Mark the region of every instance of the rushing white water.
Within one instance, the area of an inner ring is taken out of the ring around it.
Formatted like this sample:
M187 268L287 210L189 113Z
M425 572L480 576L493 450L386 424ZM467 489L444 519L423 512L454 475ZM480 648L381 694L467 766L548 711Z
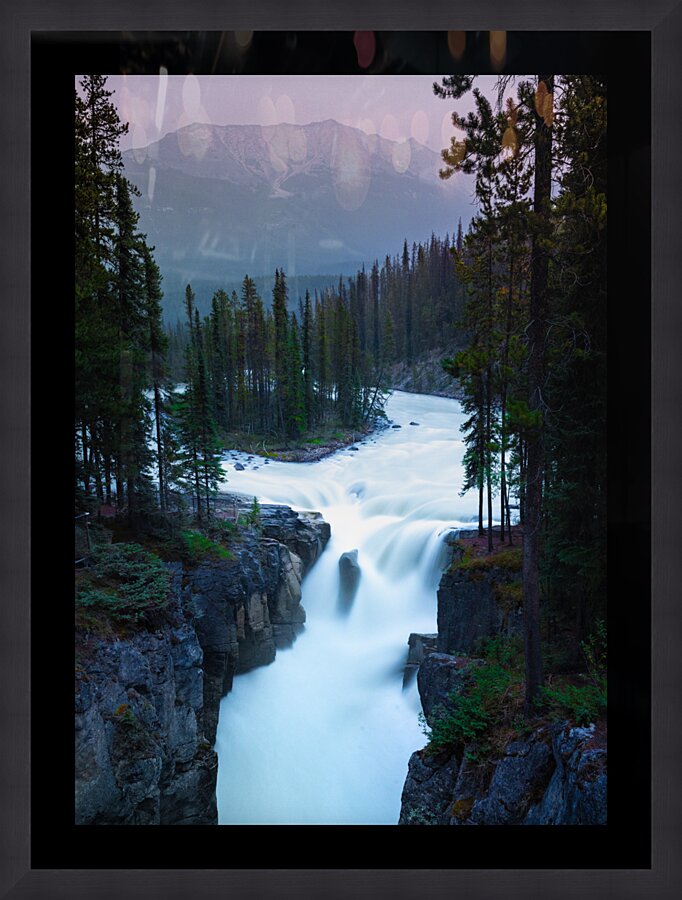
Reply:
M459 428L464 416L455 400L395 392L388 401L387 413L401 429L390 428L353 451L343 451L316 463L300 464L254 461L255 468L235 472L232 462L224 464L230 489L301 510L319 510L332 527L331 541L303 583L302 602L308 616L305 629L291 649L279 650L273 664L236 677L232 691L221 703L216 747L219 757L217 798L220 824L396 824L409 755L426 742L418 722L420 704L414 680L403 690L403 673L409 632L436 632L436 590L443 562L443 540L448 531L476 520L478 499L474 491L461 498L463 448ZM343 552L357 549L362 575L350 609L340 601L338 559Z

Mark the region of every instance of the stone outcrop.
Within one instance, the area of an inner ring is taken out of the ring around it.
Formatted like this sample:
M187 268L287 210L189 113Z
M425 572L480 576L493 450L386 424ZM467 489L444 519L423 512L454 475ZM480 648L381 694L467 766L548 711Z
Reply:
M437 633L411 633L408 640L408 655L406 667L414 666L419 667L424 661L427 654L435 651L437 647Z
M322 518L318 512L309 511L297 513L285 506L263 505L260 512L263 535L285 545L302 560L304 576L318 557L331 536L330 526Z
M78 666L75 697L76 719L76 824L212 824L216 818L215 783L218 759L204 733L203 653L192 623L187 620L181 599L181 566L175 565L167 622L155 631L142 631L119 640L91 639Z
M358 549L344 552L339 559L339 603L344 610L348 611L354 599L358 589L361 575L361 570L358 560Z
M272 662L278 648L290 646L305 622L305 613L300 603L304 565L301 559L284 544L269 538L251 539L236 551L234 560L205 563L186 575L185 600L193 611L196 632L204 653L207 736L212 742L215 738L220 698L230 691L235 675ZM292 543L300 546L298 532L294 530Z
M521 579L519 573L505 566L492 565L489 569L457 567L460 550L455 555L454 565L450 566L443 575L438 590L438 648L440 652L468 655L479 650L481 640L493 637L518 635L522 634L523 620L520 599L520 591L514 589Z
M437 714L438 708L444 706L450 693L454 691L461 692L469 682L471 669L482 662L435 652L428 652L417 673L417 682L424 715L429 725Z
M551 726L542 726L523 739L511 741L499 758L484 765L469 760L464 753L430 753L425 749L412 754L403 791L399 824L482 825L606 825L606 749L591 746L596 727L576 728L566 722Z
M598 825L606 823L607 753L605 743L596 726L574 727L568 722L552 724L541 723L525 736L508 740L501 750L484 759L475 759L467 746L434 752L427 748L412 754L403 791L399 824L482 825ZM417 680L425 718L431 728L446 704L448 695L465 691L475 666L481 666L484 662L436 652L428 652L419 670Z
M186 572L180 563L169 564L173 576L171 594L163 624L155 630L139 630L119 639L89 636L80 655L76 686L76 820L77 824L217 824L216 798L217 757L213 750L221 698L231 689L234 675L273 661L278 647L289 646L303 626L306 615L300 603L302 577L322 551L330 535L329 526L315 513L300 518L287 507L265 507L262 532L245 531L233 548L233 559L205 562Z
M458 343L441 348L432 350L420 355L410 363L402 362L393 364L387 373L391 388L407 392L425 393L435 396L455 398L462 400L463 392L458 381L443 369L442 362L444 358L452 357L462 348Z

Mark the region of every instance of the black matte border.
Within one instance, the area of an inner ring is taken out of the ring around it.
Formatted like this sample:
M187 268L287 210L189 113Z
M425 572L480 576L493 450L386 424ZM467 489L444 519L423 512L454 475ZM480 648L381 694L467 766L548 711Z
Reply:
M656 31L654 47L655 173L654 271L654 501L656 505L654 570L655 654L654 730L655 748L654 862L652 871L613 872L603 856L594 872L557 872L529 829L523 829L529 853L510 861L498 861L491 845L485 871L446 871L451 867L474 864L470 853L456 853L451 839L445 853L434 841L426 858L420 858L414 839L404 849L395 847L387 866L445 866L445 870L357 871L359 864L333 834L321 834L328 855L322 859L299 828L283 862L272 861L277 841L250 838L259 848L257 869L219 872L64 872L65 865L80 869L94 861L69 862L61 854L54 873L28 869L26 683L27 511L27 252L27 40L29 27L55 29L55 16L46 14L49 4L23 4L24 15L15 15L19 6L10 0L3 8L3 81L6 86L4 128L10 139L3 147L3 264L5 309L3 337L3 406L8 464L2 467L4 530L3 554L7 625L3 630L3 662L10 663L3 676L3 727L7 722L9 738L3 747L3 892L18 880L15 897L168 896L216 896L227 892L256 897L286 893L380 896L409 896L431 890L451 890L458 886L470 896L491 896L503 890L513 896L537 890L551 896L599 896L616 891L619 896L673 896L679 879L673 843L679 735L669 716L674 689L679 612L672 605L673 515L679 482L673 449L678 425L679 370L674 352L680 313L673 306L680 262L676 246L680 176L676 170L678 117L670 113L679 107L679 39L682 33L679 10ZM660 0L644 11L604 2L591 13L579 6L572 9L570 26L652 29L672 4ZM649 396L646 352L627 359L628 388L634 388L646 419ZM58 19L71 27L105 29L112 23L93 3L86 15L78 3ZM135 862L134 846L147 844L150 830L126 830L126 850L108 865L148 868L150 861ZM40 811L49 822L53 845L63 836L54 811L60 777L51 777L51 788L40 794ZM299 26L348 27L349 20L367 17L366 8L354 15L333 10L308 16ZM484 3L459 3L470 23L473 14L497 27L518 21L518 7L492 17ZM646 486L647 428L629 458L628 475ZM622 540L628 547L624 561L640 552L631 528L642 524L626 512L647 505L639 485L639 505L626 504ZM48 499L59 477L59 466L45 465L44 457L34 476L34 489ZM638 323L637 312L646 301L646 272L619 301ZM62 703L50 677L43 678L34 699L40 712ZM226 840L211 865L250 864L231 840ZM567 26L558 4L545 3L542 23L523 21L527 27ZM394 3L380 22L387 28L410 25L408 6ZM69 515L61 516L58 507L42 505L38 511L52 533ZM60 302L70 309L70 290L53 286L40 303ZM167 846L162 865L189 865L188 855ZM628 264L648 248L640 234L620 259ZM425 16L421 9L411 21L439 27L450 24L444 14ZM43 596L35 620L61 598L54 576L50 596ZM647 104L631 109L632 128L640 128L649 111ZM166 3L156 21L168 22L175 12L174 3ZM641 578L636 589L622 595L629 605L641 600ZM367 865L379 866L373 834ZM586 867L579 855L561 868ZM302 863L336 870L289 869ZM262 19L262 4L251 4L253 18ZM233 25L246 27L241 6ZM284 25L282 10L267 21ZM544 871L524 871L517 866L540 866ZM269 865L280 866L288 871L262 871ZM497 863L512 870L505 873L492 869ZM561 844L560 829L549 829ZM627 177L637 172L626 162ZM51 356L59 364L58 346ZM185 831L184 845L193 840Z

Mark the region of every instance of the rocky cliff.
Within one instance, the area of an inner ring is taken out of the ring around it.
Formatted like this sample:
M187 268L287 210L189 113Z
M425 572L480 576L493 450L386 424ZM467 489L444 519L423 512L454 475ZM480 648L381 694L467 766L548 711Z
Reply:
M520 728L501 726L489 736L484 746L470 742L430 745L412 755L403 792L399 824L474 825L596 825L607 824L607 757L605 724L599 721L580 728L570 721L535 720ZM461 548L455 550L455 564L444 573L438 593L438 637L410 635L410 646L418 646L422 659L416 676L426 724L433 729L453 698L465 695L485 661L471 657L485 638L511 637L521 631L521 615L514 564L497 565L488 560L479 565L463 562Z
M246 531L230 559L206 562L190 570L177 563L168 563L172 576L170 601L158 626L116 636L88 636L82 640L77 666L76 689L76 818L77 824L217 824L215 792L218 759L213 751L220 699L231 689L234 674L273 661L277 647L290 645L306 618L300 603L302 579L329 540L330 528L317 514L298 515L284 506L262 508L262 532Z
M489 557L485 556L468 560L465 556L468 541L465 537L452 547L452 563L444 573L439 584L437 613L438 645L439 652L469 655L480 646L482 640L495 637L509 637L522 633L523 622L520 583L521 549L507 550Z
M396 363L391 366L388 375L390 382L391 388L411 393L420 393L462 400L462 391L458 381L445 371L442 366L442 360L453 356L462 347L456 346L449 347L432 350L420 355L410 364L403 362Z

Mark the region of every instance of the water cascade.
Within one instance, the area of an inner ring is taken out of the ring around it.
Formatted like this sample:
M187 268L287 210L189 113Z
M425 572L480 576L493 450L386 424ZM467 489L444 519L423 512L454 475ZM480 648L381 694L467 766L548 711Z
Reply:
M436 632L436 591L445 556L444 539L448 534L477 520L478 499L475 490L459 497L463 476L460 425L464 417L456 400L395 392L387 402L387 414L401 428L389 428L360 444L358 452L342 451L317 463L298 464L275 462L237 472L232 462L223 464L229 480L225 488L302 510L318 510L331 525L332 540L303 583L302 603L308 616L305 629L291 649L279 650L274 664L236 677L232 691L221 703L216 749L219 755L218 800L219 824L396 824L409 755L426 742L418 721L420 704L414 679L403 688L403 671L410 632ZM344 553L351 554L340 569L339 562ZM340 580L350 575L351 590Z

